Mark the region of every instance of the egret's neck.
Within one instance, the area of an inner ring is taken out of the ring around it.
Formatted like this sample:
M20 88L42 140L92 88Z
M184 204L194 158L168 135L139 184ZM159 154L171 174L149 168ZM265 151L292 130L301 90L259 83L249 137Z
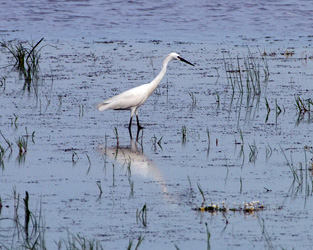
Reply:
M168 63L172 60L172 58L168 56L167 56L163 62L163 64L161 70L154 80L149 83L150 86L149 91L149 96L150 96L161 81L163 78L166 72Z

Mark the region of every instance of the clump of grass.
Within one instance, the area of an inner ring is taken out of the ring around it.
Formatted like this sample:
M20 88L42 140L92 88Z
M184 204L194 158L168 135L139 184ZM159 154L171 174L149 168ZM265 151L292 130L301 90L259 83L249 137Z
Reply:
M254 140L254 144L250 144L252 145L249 144L250 152L249 155L249 162L253 162L253 163L255 162L257 158L258 152L255 142Z
M135 250L139 250L138 249L140 245L144 239L144 238L141 234L138 238L138 241L135 247ZM127 250L131 250L132 248L133 242L134 241L130 239L129 242L127 249Z
M85 250L102 250L104 249L99 241L95 239L88 239L85 237L78 234L75 235L69 232L68 231L68 235L67 239L58 240L60 241L57 244L57 249L59 250L63 249L63 246L61 245L64 245L66 250L80 250L78 249Z
M0 133L3 138L7 144L8 145L7 149L10 148L12 152L12 147L13 143L8 140L3 134L0 130Z
M20 136L16 141L16 143L19 149L19 153L20 155L27 152L28 142L28 138L26 137L25 139L25 136Z
M288 167L289 167L291 172L293 176L293 182L295 182L295 181L299 184L301 183L297 172L296 173L296 168L294 166L292 159L292 157L290 161L289 161L284 151L281 146L280 144L280 148L287 163Z
M5 47L13 57L15 61L14 65L24 77L25 84L24 85L24 89L26 88L30 91L31 85L38 76L37 76L39 69L39 61L41 56L40 52L43 47L37 49L39 45L43 40L45 38L41 38L36 44L28 42L28 47L25 46L25 42L18 41L16 44L11 43L9 44L2 41L1 46Z
M313 103L311 99L301 99L300 96L296 96L298 97L295 97L295 99L297 110L300 114L308 112L310 112L310 105L312 105Z
M147 207L145 203L141 210L137 209L136 214L136 222L138 223L139 220L145 228L146 226L147 228Z
M260 54L263 65L262 67L261 64L257 57L252 54L248 47L248 55L241 58L238 55L236 59L232 59L232 58L229 52L229 59L226 59L223 54L224 65L226 73L227 80L230 85L232 89L233 93L238 90L238 92L242 94L245 92L249 94L257 95L261 95L261 70L263 67L264 74L264 82L268 82L269 73L268 62L267 64L266 54Z
M10 226L6 227L6 232L12 232L12 235L8 235L10 240L0 242L0 249L17 249L26 250L30 249L37 250L47 250L45 235L45 228L41 205L38 212L33 212L31 209L31 197L27 191L25 193L25 198L20 199L20 195L14 187L13 193L14 211L14 218L1 217L0 220L1 223L8 221L13 223L6 223ZM56 244L56 249L61 250L63 249L68 250L100 250L104 249L98 240L94 239L89 239L81 235L68 232L66 239L60 239ZM139 236L136 248L137 250L143 239L144 238ZM0 196L0 214L1 212L2 203ZM23 213L21 208L23 208Z
M4 249L47 249L45 243L45 228L42 215L41 207L38 214L31 211L30 206L30 197L27 191L25 193L25 197L23 200L23 205L20 205L20 196L14 188L13 194L14 202L14 218L1 218L0 220L13 222L13 226L7 229L8 231L12 231L10 242L10 246L4 244L7 243L0 243L0 248L4 247ZM24 206L24 216L21 215L20 210L20 206ZM24 222L21 221L20 218L24 218Z

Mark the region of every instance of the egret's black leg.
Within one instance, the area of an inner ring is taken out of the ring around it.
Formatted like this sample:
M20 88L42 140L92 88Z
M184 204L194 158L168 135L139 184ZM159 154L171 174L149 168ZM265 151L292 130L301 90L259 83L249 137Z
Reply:
M141 126L139 122L139 118L137 113L136 115L137 123L138 131L144 128L144 127Z
M131 124L132 126L132 118L131 116L128 128L129 130L130 137L132 140Z

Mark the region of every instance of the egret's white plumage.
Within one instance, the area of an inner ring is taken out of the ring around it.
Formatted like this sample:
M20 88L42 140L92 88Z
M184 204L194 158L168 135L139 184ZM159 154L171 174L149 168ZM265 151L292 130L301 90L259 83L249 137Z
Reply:
M145 84L139 86L128 90L110 98L105 100L97 105L99 111L110 110L108 109L119 110L131 110L131 115L129 125L129 131L131 128L132 118L135 112L137 120L137 125L139 129L142 128L139 123L138 112L138 108L143 104L144 104L147 99L153 92L156 88L164 76L166 72L168 63L172 60L179 60L194 66L193 64L180 57L180 55L174 52L172 52L164 59L162 67L160 73L156 77L156 78L149 83Z

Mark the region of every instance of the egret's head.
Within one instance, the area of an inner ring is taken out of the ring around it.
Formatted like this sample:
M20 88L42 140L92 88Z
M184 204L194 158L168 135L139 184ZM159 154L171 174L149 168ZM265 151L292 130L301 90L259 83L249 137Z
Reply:
M174 52L170 53L170 55L171 56L173 60L179 60L186 63L192 65L193 66L195 65L191 63L184 59L178 54Z

